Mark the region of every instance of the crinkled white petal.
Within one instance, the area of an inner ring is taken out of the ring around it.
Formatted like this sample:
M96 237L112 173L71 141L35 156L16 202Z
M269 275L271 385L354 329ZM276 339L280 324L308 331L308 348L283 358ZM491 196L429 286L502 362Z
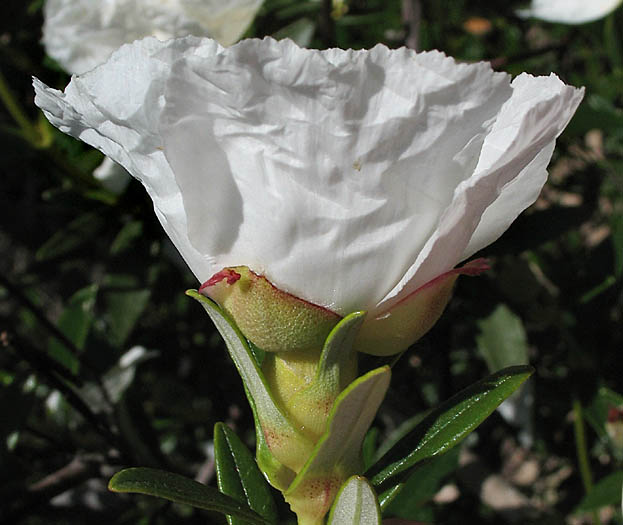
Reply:
M620 5L623 0L532 0L530 7L526 9L518 10L518 15L526 18L531 17L537 18L545 21L569 24L581 24L594 21L604 17L610 13Z
M328 52L303 51L290 42L244 41L223 54L192 56L175 62L167 87L161 130L166 154L178 182L189 219L189 239L199 252L215 257L216 269L243 262L291 293L341 311L374 306L398 282L431 235L442 211L450 203L455 186L473 171L479 147L494 116L511 92L506 75L493 73L487 65L461 66L437 52L416 55L405 49L392 52L380 45L369 52L332 50Z
M130 180L130 175L124 168L109 158L107 156L93 172L93 176L97 180L107 189L112 193L119 194L123 192L127 186Z
M121 48L107 64L71 82L64 95L37 84L37 103L55 125L101 149L143 182L152 197L161 222L199 280L203 282L225 266L246 265L288 292L344 314L357 309L380 310L458 263L466 255L494 239L538 195L554 141L578 105L582 93L561 83L557 78L518 77L511 86L509 75L493 72L487 64L460 64L438 52L417 53L404 49L391 51L380 45L369 51L305 50L288 41L248 40L226 49L209 40L189 39L160 43L152 39Z
M547 178L548 174L546 169L552 155L556 143L552 141L549 145L542 150L519 174L516 178L503 187L498 197L484 212L476 229L472 235L467 246L460 260L467 259L499 238L509 227L519 215L523 211L536 201Z
M493 125L482 146L477 165L470 177L457 186L451 203L444 212L434 232L398 285L384 299L380 308L385 309L394 302L414 291L441 273L449 270L458 262L495 240L527 206L535 201L544 183L543 171L551 156L556 139L568 124L583 96L583 91L566 85L553 74L548 77L534 77L524 73L512 81L512 95L500 110ZM492 212L486 213L490 206Z
M44 11L43 41L47 53L61 64L64 69L73 74L81 74L104 62L112 52L124 44L150 35L162 40L189 35L212 37L224 45L230 45L239 39L252 21L263 0L50 0L46 0Z
M164 102L164 80L170 72L170 64L178 57L193 51L199 40L191 36L186 39L163 42L150 38L122 47L105 65L81 77L74 77L64 93L50 88L35 79L35 102L44 112L49 121L61 130L95 147L122 166L144 184L154 203L154 209L163 227L191 269L201 267L205 257L194 250L188 239L185 212L181 195L172 172L164 156L162 142L157 133L158 122ZM213 41L206 41L215 48L219 45Z

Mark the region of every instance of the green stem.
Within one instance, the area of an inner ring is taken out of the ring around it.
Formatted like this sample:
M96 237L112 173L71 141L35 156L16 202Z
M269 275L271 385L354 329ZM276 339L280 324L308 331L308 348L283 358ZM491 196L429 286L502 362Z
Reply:
M2 72L0 70L0 98L4 104L8 112L19 126L23 137L34 146L38 147L40 143L39 134L24 112L10 89Z
M593 486L593 480L589 460L583 416L582 405L578 399L574 399L573 403L574 425L574 430L577 458L581 477L585 492L588 494ZM598 511L593 511L593 523L596 525L601 525Z

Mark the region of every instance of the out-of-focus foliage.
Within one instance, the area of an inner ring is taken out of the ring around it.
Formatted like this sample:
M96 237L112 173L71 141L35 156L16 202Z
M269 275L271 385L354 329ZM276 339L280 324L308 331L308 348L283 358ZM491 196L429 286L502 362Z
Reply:
M528 2L357 0L267 0L247 35L289 37L309 47L369 47L382 41L392 48L417 39L420 49L439 49L464 61L489 60L499 70L540 74L556 73L568 83L586 86L586 99L558 143L543 196L499 241L479 255L490 257L494 269L484 276L459 282L453 302L435 328L394 365L392 386L365 445L370 462L376 446L410 432L427 411L488 374L488 369L527 360L537 370L530 382L534 398L527 420L511 421L494 414L454 454L423 465L406 482L404 491L385 508L385 515L445 523L619 523L623 452L621 358L623 335L623 8L592 24L568 26L518 18L514 11ZM124 466L165 468L215 486L213 427L220 420L231 426L248 446L254 445L253 419L240 380L206 314L182 292L197 284L165 236L141 187L133 180L120 196L107 191L91 176L102 155L47 126L34 107L30 79L33 74L62 89L69 77L44 54L40 43L43 1L2 2L0 22L0 88L4 104L0 109L0 346L0 522L29 524L136 523L224 523L221 515L142 497L126 498L106 492L107 479ZM294 519L278 494L274 495L282 523ZM420 19L405 17L404 7L421 6ZM362 369L378 365L376 358L364 358ZM519 438L530 425L531 446ZM495 355L498 344L507 354Z

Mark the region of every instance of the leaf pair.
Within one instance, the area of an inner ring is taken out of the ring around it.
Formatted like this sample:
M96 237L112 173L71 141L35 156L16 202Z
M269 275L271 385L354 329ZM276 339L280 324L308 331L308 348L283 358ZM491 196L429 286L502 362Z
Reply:
M411 471L452 448L468 435L531 375L532 369L527 366L508 367L482 380L459 393L431 412L386 452L366 473L370 480L352 474L361 471L361 444L388 387L390 372L388 366L376 369L355 380L338 396L329 415L326 432L317 443L307 443L274 401L251 349L236 327L213 302L194 292L190 292L204 307L217 326L242 377L256 422L257 438L257 461L269 481L280 490L297 513L322 517L337 493L328 524L352 525L380 523L380 513L402 490ZM215 452L220 492L182 477L149 469L129 469L116 475L110 482L111 490L149 494L227 514L230 524L276 523L276 511L270 492L250 453L230 429L218 423L215 428ZM338 347L349 342L361 319L361 313L342 319L327 340L318 372L330 383L339 357ZM280 462L269 448L270 430L276 428L293 438L291 454L305 454L308 459L297 474ZM372 485L384 490L379 503ZM310 490L321 486L321 491Z

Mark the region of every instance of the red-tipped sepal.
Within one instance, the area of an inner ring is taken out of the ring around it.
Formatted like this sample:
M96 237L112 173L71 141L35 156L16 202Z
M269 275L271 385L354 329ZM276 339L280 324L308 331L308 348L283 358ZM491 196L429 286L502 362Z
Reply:
M217 273L200 287L199 292L217 302L234 321L242 333L257 346L268 352L320 351L330 331L340 321L341 316L325 308L313 304L278 289L264 277L256 274L244 266L226 268Z
M444 273L424 285L391 307L388 311L366 318L359 333L354 346L357 351L378 356L387 356L397 354L405 350L430 330L440 317L451 297L454 284L459 275L478 275L490 268L485 259L477 259L463 266Z

